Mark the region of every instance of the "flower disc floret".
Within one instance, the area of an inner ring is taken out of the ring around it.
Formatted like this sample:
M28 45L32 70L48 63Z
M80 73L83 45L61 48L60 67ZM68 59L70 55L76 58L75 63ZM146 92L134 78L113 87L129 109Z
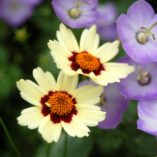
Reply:
M74 104L72 98L68 93L64 93L64 92L59 91L57 92L51 94L53 95L50 95L48 101L47 101L51 106L51 112L59 115L60 116L66 115L70 113L72 110L74 106Z
M97 70L98 69L100 65L100 61L95 57L94 56L89 54L85 52L83 53L79 53L76 57L76 62L80 67L82 69L86 69L92 71Z

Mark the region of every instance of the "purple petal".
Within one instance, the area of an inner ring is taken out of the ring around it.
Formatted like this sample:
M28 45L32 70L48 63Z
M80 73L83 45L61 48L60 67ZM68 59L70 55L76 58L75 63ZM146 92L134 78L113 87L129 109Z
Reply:
M101 39L109 41L112 41L116 39L117 37L117 33L116 24L115 23L105 26L100 26L102 27L98 26L97 27L97 31L99 34L101 38Z
M104 92L104 96L106 100L107 101L100 105L102 105L102 110L106 112L106 118L103 122L99 123L99 127L101 128L108 129L113 129L117 127L121 121L122 119L123 114L126 110L128 107L128 102L121 94L118 86L115 82L114 84L111 84L106 87L105 86Z
M144 0L140 0L136 1L136 2L132 4L127 13L128 18L135 22L136 24L138 21L138 25L139 23L142 27L144 25L142 24L149 22L150 20L154 15L155 14L153 9L151 5L147 2Z
M99 14L100 14L99 19L98 19L96 24L98 33L99 33L101 38L104 40L108 40L112 41L116 39L117 37L117 32L116 25L115 21L117 17L117 10L116 6L112 3L105 3L104 5L100 5L98 8Z
M157 136L157 100L154 100L150 101L140 101L138 105L138 112L139 120L137 121L137 125L138 129L139 129L150 134Z
M121 62L125 62L135 66L136 70L126 78L121 80L121 82L119 84L121 90L123 94L127 99L142 100L150 100L156 98L157 98L157 92L156 88L154 88L157 84L157 78L156 80L157 74L157 70L156 72L157 67L157 63L152 63L145 65L141 65L136 63L132 61L127 57L124 57ZM138 68L139 66L142 67L143 71L148 72L151 76L151 78L150 83L149 83L146 85L140 85L137 80L138 75L139 73Z
M144 45L138 43L134 40L129 40L131 41L128 41L124 43L123 42L123 47L126 52L130 58L136 62L143 64L146 64L151 62L152 61L157 61L157 46L153 46L155 45L149 42Z
M123 43L131 41L129 42L135 42L135 33L137 29L130 19L124 14L122 14L122 16L121 14L117 20L117 28L119 37L122 42Z
M157 136L157 126L156 128L157 124L157 121L155 121L151 119L147 120L148 121L140 120L140 118L137 122L137 127L138 129L148 133L152 135Z
M26 1L30 3L30 4L35 6L39 4L39 2L40 4L42 0L28 0Z
M154 100L140 101L138 105L138 114L141 119L148 119L149 118L156 119L157 122L157 99Z

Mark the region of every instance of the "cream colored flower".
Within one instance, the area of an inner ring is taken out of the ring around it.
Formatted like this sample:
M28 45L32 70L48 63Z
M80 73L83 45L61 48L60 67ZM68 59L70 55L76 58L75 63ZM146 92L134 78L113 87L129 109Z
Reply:
M108 42L99 47L99 36L96 32L96 28L97 27L93 26L89 29L85 29L81 36L80 43L79 45L72 31L62 24L61 23L59 31L57 31L57 42L55 39L54 41L50 40L48 43L48 47L49 47L51 51L51 55L53 56L54 60L56 63L58 68L62 69L63 72L68 75L73 75L82 74L86 76L88 76L96 83L104 86L108 84L108 83L119 82L121 78L125 78L129 74L133 72L134 71L134 67L127 64L121 63L117 63L107 62L117 55L119 48L119 41L117 40L113 42Z
M56 82L53 76L48 72L43 72L42 68L37 68L33 70L33 75L37 83L37 84L29 80L24 80L22 79L17 82L17 86L20 91L21 97L25 100L35 106L22 110L21 115L17 118L20 125L24 126L28 126L28 128L33 129L38 128L39 132L45 140L49 143L53 141L57 142L60 136L62 128L71 136L75 136L79 137L88 136L90 131L87 126L96 126L101 121L105 119L105 113L101 111L99 107L95 105L100 101L100 96L104 89L100 86L96 86L88 85L80 87L76 89L78 82L78 76L66 76L61 71Z

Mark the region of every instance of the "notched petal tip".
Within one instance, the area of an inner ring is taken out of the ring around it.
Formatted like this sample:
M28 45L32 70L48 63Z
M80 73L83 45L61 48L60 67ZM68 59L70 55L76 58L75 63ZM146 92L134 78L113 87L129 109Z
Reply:
M41 73L45 72L39 67L38 67L34 69L33 70L33 76L38 73L43 72Z
M16 81L16 85L19 90L20 90L22 85L25 81L24 79L20 79L19 81Z
M132 66L128 64L128 65L130 68L130 73L134 72L135 70L135 66Z
M67 28L62 22L59 27L59 29L67 29Z
M111 43L118 47L120 46L120 41L118 40L116 40Z
M51 51L53 48L53 43L54 41L53 40L49 40L47 44L48 47Z
M96 25L92 25L88 30L90 32L97 33L97 29Z

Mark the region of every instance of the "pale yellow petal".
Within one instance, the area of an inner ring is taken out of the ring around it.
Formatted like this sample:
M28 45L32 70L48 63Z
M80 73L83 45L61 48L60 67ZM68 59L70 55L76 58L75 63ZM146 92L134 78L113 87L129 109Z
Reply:
M96 27L95 25L93 26L88 30L84 30L81 37L80 44L80 50L83 51L85 50L90 53L94 54L94 53L97 48L99 44L100 39L98 34L96 32Z
M68 57L67 58L72 55L71 52L72 51L70 51L59 42L55 40L54 41L50 40L49 39L48 46L51 51L52 58L53 56L57 57L61 55L62 55L62 59L64 57Z
M86 86L81 87L77 89L75 89L77 90L73 92L73 96L75 97L77 102L81 104L88 104L86 105L91 104L95 104L99 102L100 101L100 97L98 97L102 94L103 90L103 87L99 86L86 85Z
M72 121L69 123L67 123L62 121L61 123L64 129L69 135L74 136L80 137L89 136L89 133L90 131L86 125L82 123L82 121L78 118L80 117L74 116L73 115Z
M18 81L17 82L17 86L21 93L21 94L26 101L30 102L30 99L33 103L34 101L33 105L38 105L40 103L41 97L42 97L46 94L44 90L42 89L37 85L31 81L30 80L26 80L26 81L22 79ZM24 98L28 98L28 100L26 99Z
M97 76L94 78L91 79L96 83L100 85L105 86L109 83L120 82L120 79L127 77L128 75L134 71L134 67L127 64L121 63L105 63L104 66L105 67L105 71L102 72L101 75Z
M96 54L97 57L100 58L101 62L104 63L112 59L118 54L119 48L119 43L121 43L117 40L111 43L108 43L110 42L104 44L100 47L97 49Z
M66 75L62 72L60 72L60 73L57 80L57 90L61 90L69 92L73 91L77 86L78 82L78 75L72 76L68 76Z
M82 121L82 122L88 126L94 126L99 125L97 124L105 119L105 117L106 113L101 111L97 109L95 111L94 107L92 108L89 106L85 108L83 107L79 107L78 110L78 114L77 114Z
M58 142L59 139L61 134L62 127L60 123L55 124L50 120L50 116L49 115L46 117L45 118L41 124L39 128L39 131L43 138L49 143L54 142L52 141Z
M23 126L28 126L28 128L33 129L37 128L40 124L42 121L44 117L41 112L41 108L39 107L32 107L22 110L21 114L17 119L19 124Z
M51 73L48 72L46 73L40 68L39 67L33 70L33 75L39 86L44 89L44 90L48 92L52 90L55 90L56 86L56 83L54 78Z
M66 47L69 49L67 50L73 51L79 52L77 51L79 51L79 47L76 39L72 31L65 26L64 24L60 24L60 28L58 32L57 33L57 37L58 41Z

